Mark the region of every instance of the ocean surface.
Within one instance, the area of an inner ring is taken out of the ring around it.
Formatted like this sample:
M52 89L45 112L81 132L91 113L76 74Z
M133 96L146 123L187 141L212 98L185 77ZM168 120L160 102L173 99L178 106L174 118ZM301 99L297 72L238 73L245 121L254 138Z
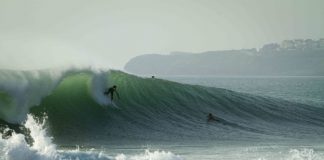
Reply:
M323 99L324 77L190 77L186 76L149 78L136 76L119 71L94 69L67 69L61 70L22 71L0 70L0 159L25 159L29 160L40 159L88 159L145 160L180 160L184 159L193 160L201 159L220 160L324 160L324 110ZM111 102L103 93L106 88L116 84L121 98ZM208 122L206 117L209 113L213 114L217 120Z
M201 77L197 76L164 76L160 78L162 78L182 83L214 87L218 88L222 88L245 93L250 93L256 95L261 95L265 97L270 97L279 98L291 101L307 104L316 105L314 106L324 107L324 76L264 76L235 77L235 76L230 77L208 76Z

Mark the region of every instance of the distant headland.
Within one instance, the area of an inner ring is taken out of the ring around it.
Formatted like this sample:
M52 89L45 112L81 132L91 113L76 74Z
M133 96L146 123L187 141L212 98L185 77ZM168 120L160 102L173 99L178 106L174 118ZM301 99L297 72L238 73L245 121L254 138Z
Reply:
M199 53L174 52L167 55L151 54L142 55L131 59L125 66L125 70L132 73L145 75L149 74L156 75L205 75L228 76L324 76L324 39L315 40L309 39L297 39L293 40L285 40L280 43L274 43L266 44L260 49L253 48L249 49L216 51L211 51Z

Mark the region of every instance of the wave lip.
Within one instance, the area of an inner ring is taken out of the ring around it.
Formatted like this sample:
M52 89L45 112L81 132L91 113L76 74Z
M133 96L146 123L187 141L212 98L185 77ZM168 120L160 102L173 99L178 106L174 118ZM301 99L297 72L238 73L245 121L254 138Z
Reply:
M105 88L107 81L106 82L108 71L104 71L100 69L95 69L87 68L83 69L69 68L71 69L57 70L48 70L26 71L22 71L0 70L0 118L8 122L13 123L20 123L26 120L29 111L31 107L39 105L44 97L49 96L53 91L61 82L65 78L74 75L85 73L91 74L93 75L92 84L92 93L93 97L98 103L102 105L106 105L110 103L102 94L102 88Z
M16 71L0 70L0 118L12 123L19 123L25 120L30 108L31 107L40 103L42 98L50 94L59 82L62 72L58 71Z

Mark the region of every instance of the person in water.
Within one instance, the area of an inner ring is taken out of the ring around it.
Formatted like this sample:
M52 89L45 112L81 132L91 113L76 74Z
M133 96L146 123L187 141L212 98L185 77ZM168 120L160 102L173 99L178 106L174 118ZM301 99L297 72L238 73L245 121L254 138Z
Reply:
M211 114L213 113L209 113L207 117L207 121L209 122L214 121L219 121L219 119L215 118L216 117Z
M108 90L103 93L108 96L110 94L111 101L113 101L114 95L115 92L118 98L120 98L119 95L119 93L117 91L117 86L115 85L109 88L108 89Z

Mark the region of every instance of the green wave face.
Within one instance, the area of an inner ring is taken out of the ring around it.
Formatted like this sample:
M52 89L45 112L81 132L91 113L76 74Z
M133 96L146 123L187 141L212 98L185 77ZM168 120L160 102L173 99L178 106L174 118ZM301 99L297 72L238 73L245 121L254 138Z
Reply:
M10 106L12 105L12 102L13 104L11 96L4 92L0 92L0 106L3 107L3 109L2 107L3 112L1 112L0 117L4 117L10 113L6 112L6 111L10 110Z
M38 117L47 116L48 127L56 142L61 144L68 143L90 143L101 144L124 141L164 141L187 140L206 140L211 139L216 140L257 139L270 139L277 136L290 137L299 137L296 133L303 129L302 137L324 137L312 131L323 131L324 113L323 109L271 98L267 98L246 94L233 92L228 90L176 83L160 79L143 78L117 71L102 72L98 73L91 71L78 70L64 74L50 93L42 98L39 104L33 105L30 112ZM113 101L119 108L114 108L109 102L109 98L103 94L104 90L113 85L117 85L117 89L121 98ZM10 97L5 92L1 92L0 97L1 104L10 104ZM214 122L207 122L207 113L211 113L219 120Z
M49 96L44 98L41 104L32 108L31 111L34 114L38 116L43 116L45 112L48 117L49 122L54 135L58 135L68 133L71 131L86 129L87 125L92 125L101 120L97 119L104 115L103 114L101 106L94 101L91 96L89 90L89 86L91 79L91 75L87 73L80 73L64 78L54 91Z

